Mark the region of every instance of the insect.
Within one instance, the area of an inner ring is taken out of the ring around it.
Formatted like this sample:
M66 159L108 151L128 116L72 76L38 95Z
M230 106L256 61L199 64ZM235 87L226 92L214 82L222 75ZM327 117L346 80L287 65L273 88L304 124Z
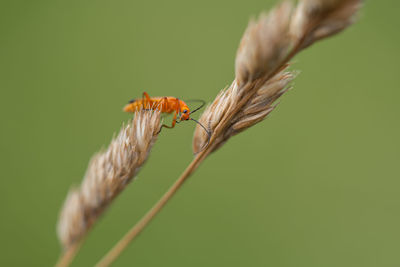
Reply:
M198 107L192 111L191 111L186 103L182 100L178 98L174 97L155 97L151 98L145 91L141 99L134 99L129 102L124 108L124 112L133 112L141 110L159 110L163 113L174 113L173 118L171 126L163 124L160 130L161 131L162 127L169 128L174 128L176 124L182 121L192 120L201 126L206 132L210 141L211 133L198 121L190 117L190 115L202 108L206 103L202 100L193 100L191 101L203 103Z

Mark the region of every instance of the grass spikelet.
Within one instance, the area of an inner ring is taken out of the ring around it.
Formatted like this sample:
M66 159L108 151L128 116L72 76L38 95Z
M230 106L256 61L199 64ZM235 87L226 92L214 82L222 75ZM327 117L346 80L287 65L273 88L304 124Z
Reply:
M66 199L60 214L57 230L59 238L65 253L76 247L87 233L90 228L110 204L113 199L120 193L135 176L146 160L153 145L157 138L160 127L160 112L156 111L141 111L136 113L134 119L121 129L119 133L111 142L107 149L97 154L91 159L86 173L80 187L71 189Z
M258 78L266 75L273 71L275 66L281 62L288 52L291 42L289 35L289 30L290 16L293 8L291 2L284 2L268 14L262 14L257 21L251 20L242 38L237 52L235 64L236 82L240 87L245 82L254 80Z
M294 72L283 70L258 89L256 94L231 121L224 134L219 136L219 137L215 142L220 144L214 148L216 149L232 136L250 127L263 120L277 105L273 103L286 92L290 88L289 85L295 76ZM210 129L215 129L221 116L220 114L224 114L228 109L226 104L227 102L233 105L239 101L238 88L236 81L227 89L224 89L214 101L212 105L205 110L200 120L204 125L208 125ZM208 141L208 136L203 130L197 127L194 134L193 143L193 147L194 153L198 153Z

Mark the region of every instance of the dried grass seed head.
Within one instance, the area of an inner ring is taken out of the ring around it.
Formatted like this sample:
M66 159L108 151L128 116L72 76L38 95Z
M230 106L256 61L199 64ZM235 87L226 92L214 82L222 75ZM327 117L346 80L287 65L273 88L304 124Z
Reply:
M233 117L229 125L224 132L215 142L219 143L216 149L232 136L256 124L264 119L275 107L274 102L286 92L290 83L295 77L294 73L283 70L260 87L254 97L244 106L240 112ZM238 86L235 81L229 88L222 90L216 99L204 112L200 119L200 122L209 125L209 129L214 130L218 124L222 114L228 111L231 106L225 105L230 102L232 106L237 102L237 98L235 101L235 96L238 96L237 90ZM198 153L208 143L208 136L198 127L196 127L193 142L193 147L194 153Z
M222 91L208 108L204 112L200 119L201 124L209 126L209 131L213 133L212 137L214 150L222 144L231 136L255 124L265 118L274 108L272 104L277 99L287 90L287 85L293 78L293 74L284 71L290 59L302 49L321 39L335 34L349 26L353 21L355 15L361 4L362 0L304 0L299 2L294 11L290 2L284 2L266 16L262 15L258 21L251 21L243 36L236 56L235 67L236 79L228 89ZM193 142L193 148L195 153L199 152L205 143L206 137L196 126ZM218 129L218 137L214 132Z
M60 214L57 231L60 240L65 251L76 242L82 239L92 225L104 211L114 198L119 194L138 172L140 168L146 160L152 146L156 140L160 127L160 111L140 111L135 114L134 119L120 130L119 134L111 141L109 146L106 150L96 154L91 160L84 178L80 187L71 189L65 201Z

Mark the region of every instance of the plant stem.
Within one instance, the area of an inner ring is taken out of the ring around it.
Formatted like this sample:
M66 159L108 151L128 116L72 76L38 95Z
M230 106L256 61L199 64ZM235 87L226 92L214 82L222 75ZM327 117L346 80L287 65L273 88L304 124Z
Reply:
M75 256L79 250L83 242L83 238L80 242L78 242L69 248L69 249L62 253L55 266L58 267L65 267L69 266L75 257Z

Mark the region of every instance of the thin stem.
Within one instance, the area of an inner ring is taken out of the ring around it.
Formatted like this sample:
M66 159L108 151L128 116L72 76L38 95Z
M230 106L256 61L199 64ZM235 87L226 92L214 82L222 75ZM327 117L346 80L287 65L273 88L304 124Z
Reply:
M78 242L70 247L69 249L62 253L55 266L58 267L65 267L69 266L75 257L81 246L83 242L83 238L80 242Z
M165 205L175 194L184 182L197 168L200 164L212 150L210 146L204 150L197 155L186 169L182 174L169 189L139 222L134 225L129 231L96 265L96 267L106 267L113 263L118 257L127 247L141 232L149 223L160 211Z

